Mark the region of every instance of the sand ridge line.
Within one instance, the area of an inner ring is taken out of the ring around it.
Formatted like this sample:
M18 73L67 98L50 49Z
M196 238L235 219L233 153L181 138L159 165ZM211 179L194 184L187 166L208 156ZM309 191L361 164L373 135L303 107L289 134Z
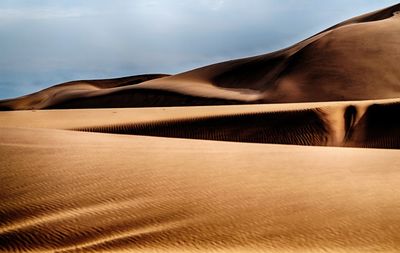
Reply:
M47 223L54 221L59 221L65 219L71 219L78 216L86 215L90 215L103 212L134 207L147 203L151 202L153 200L144 198L145 199L135 198L137 199L119 200L116 202L111 202L95 204L90 206L69 209L61 211L54 213L49 213L42 215L38 217L33 217L28 220L24 220L2 227L0 225L0 234L19 230L28 228Z
M77 244L73 246L61 248L56 249L55 252L74 252L77 250L89 250L94 247L109 243L113 241L124 239L131 237L140 236L145 234L149 234L157 232L164 231L172 230L177 228L186 226L190 226L190 224L195 223L198 219L192 217L185 220L174 221L158 224L152 225L144 228L138 229L134 229L123 232L116 234L107 235L102 238L89 241L89 242Z

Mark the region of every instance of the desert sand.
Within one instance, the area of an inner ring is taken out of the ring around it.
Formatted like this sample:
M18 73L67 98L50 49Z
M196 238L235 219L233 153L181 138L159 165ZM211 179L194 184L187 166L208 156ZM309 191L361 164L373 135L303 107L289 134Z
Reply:
M356 125L362 122L371 107L381 106L393 118L392 104L398 109L397 99L388 100L235 106L62 110L18 111L0 112L0 136L1 200L0 251L47 251L72 252L76 251L183 252L211 251L220 252L396 252L400 250L400 200L397 186L400 182L400 150L261 144L242 143L186 139L140 136L153 134L129 132L122 134L114 130L130 126L144 125L156 126L155 136L195 138L201 127L190 122L210 123L210 118L219 120L219 125L212 122L203 133L211 133L219 127L226 133L235 121L226 121L227 116L240 120L230 137L254 131L257 135L264 127L271 128L271 122L252 121L256 126L247 126L245 115L256 115L290 113L283 122L272 117L272 126L287 129L283 124L297 118L298 123L290 127L295 133L303 131L302 145L346 145L346 126L351 125L359 136ZM325 129L337 129L325 134L330 143L306 143L309 139L314 140L316 133L303 113L309 111L319 113L319 119L327 124ZM346 112L349 107L365 111L346 124ZM180 122L179 131L170 131L166 122ZM283 137L273 131L268 140L275 144ZM396 135L378 130L378 136L389 137ZM398 131L398 127L386 123L386 129ZM358 139L359 143L374 143ZM104 133L81 132L96 131Z
M400 207L399 203L400 165L399 151L364 149L290 146L282 145L252 144L100 134L47 129L2 128L0 133L1 203L0 249L4 251L18 250L49 251L106 250L140 252L188 252L205 251L260 252L396 252L400 251Z
M0 252L84 252L88 251L139 252L400 252L400 118L400 68L400 21L400 4L345 21L290 47L273 53L215 64L175 75L153 74L102 80L75 81L57 85L23 97L0 101L0 139Z
M325 146L335 146L381 148L400 148L400 122L397 117L400 112L400 99L379 100L281 104L185 107L100 109L58 110L22 111L0 112L1 127L21 127L48 128L106 133L168 137L239 142L286 144Z

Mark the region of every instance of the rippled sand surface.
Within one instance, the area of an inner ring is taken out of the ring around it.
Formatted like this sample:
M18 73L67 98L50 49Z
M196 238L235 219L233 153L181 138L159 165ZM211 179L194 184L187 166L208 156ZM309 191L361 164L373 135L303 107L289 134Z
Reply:
M0 252L84 252L88 251L137 252L358 252L400 252L400 73L399 68L400 50L400 3L390 7L350 19L289 47L272 53L214 64L174 75L144 75L104 80L75 81L54 86L23 97L0 101L0 122ZM313 145L299 146L281 144Z
M116 135L47 129L0 128L0 195L0 250L63 251L91 250L147 252L194 252L199 251L268 252L400 252L400 152L395 150L386 150L233 143L225 142Z

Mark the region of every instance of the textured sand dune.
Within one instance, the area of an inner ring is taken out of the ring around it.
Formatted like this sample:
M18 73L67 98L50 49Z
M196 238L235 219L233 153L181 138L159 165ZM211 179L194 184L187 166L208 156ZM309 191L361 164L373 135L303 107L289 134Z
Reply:
M400 123L396 115L400 114L400 106L399 99L383 100L282 104L226 106L179 107L163 108L72 110L52 110L34 111L0 112L0 119L2 127L25 127L65 129L94 132L169 137L211 140L243 142L305 145L365 147L374 148L400 148Z
M400 171L400 157L398 151L343 148L333 148L248 144L100 134L46 129L29 129L1 128L0 133L1 200L0 205L0 251L18 250L51 251L102 250L144 252L226 251L249 252L263 251L276 252L398 252L400 248Z
M328 145L330 131L329 126L324 120L324 116L321 111L308 109L308 110L274 112L238 114L223 116L219 116L178 120L172 120L150 123L134 124L107 125L92 127L74 129L79 131L140 135L184 138L241 142L290 144L301 145Z
M22 127L45 128L68 129L86 127L91 127L108 124L114 125L118 124L133 123L137 124L173 120L182 120L190 118L197 118L249 113L303 110L313 108L326 107L343 107L355 103L361 107L365 107L373 103L388 103L399 102L399 99L390 99L388 100L381 100L348 102L305 103L279 104L236 105L224 106L210 106L176 107L142 108L125 108L103 109L78 109L74 110L66 109L58 110L6 111L0 112L0 118L1 126L6 127Z
M171 76L151 75L140 79L140 84L124 82L122 86L118 84L122 80L109 80L107 84L100 87L91 85L89 81L81 81L71 86L59 85L22 98L0 101L0 110L27 109L130 107L209 105L267 103L360 100L393 98L400 97L400 71L398 62L400 62L400 14L400 3L391 7L348 20L283 50L263 55L219 63Z
M400 252L400 151L386 148L400 149L400 46L400 4L345 21L291 47L269 54L215 64L172 76L162 75L145 75L105 80L79 81L62 84L20 98L0 101L0 110L23 110L0 112L0 252L28 251L35 252L82 252L86 251L159 252ZM90 109L62 110L70 108L99 108L115 107L111 109ZM114 108L119 107L155 107L160 108ZM383 148L387 149L361 149L352 147ZM25 109L58 109L30 111Z
M304 145L310 145L323 146L327 145L336 146L400 149L400 121L397 116L400 112L400 103L392 103L390 104L375 104L368 106L364 114L359 119L357 106L351 105L344 108L338 107L320 108L286 111L249 113L185 119L179 120L171 120L138 124L132 123L119 124L115 125L110 124L91 127L75 128L75 130L94 132L139 135L155 136L224 141ZM339 121L343 125L338 125Z

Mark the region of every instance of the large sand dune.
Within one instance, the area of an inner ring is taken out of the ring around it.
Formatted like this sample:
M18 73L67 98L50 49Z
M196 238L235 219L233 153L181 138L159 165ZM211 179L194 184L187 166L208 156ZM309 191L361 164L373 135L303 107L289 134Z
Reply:
M19 98L0 101L0 121L0 252L84 252L88 251L145 252L400 252L400 150L400 140L400 20L399 5L345 21L291 47L269 54L215 64L176 75L145 75L106 80L76 81L62 84ZM114 107L154 107L150 108L118 108Z
M137 84L111 85L116 80L110 80L109 84L101 87L90 85L86 82L80 82L80 86L55 86L37 93L23 97L0 102L0 108L4 110L21 109L65 108L137 107L162 106L207 105L258 103L267 103L380 99L400 97L400 71L398 62L400 62L400 14L400 4L345 21L286 49L263 55L220 63L171 76L156 78L162 76L150 76L147 81Z

